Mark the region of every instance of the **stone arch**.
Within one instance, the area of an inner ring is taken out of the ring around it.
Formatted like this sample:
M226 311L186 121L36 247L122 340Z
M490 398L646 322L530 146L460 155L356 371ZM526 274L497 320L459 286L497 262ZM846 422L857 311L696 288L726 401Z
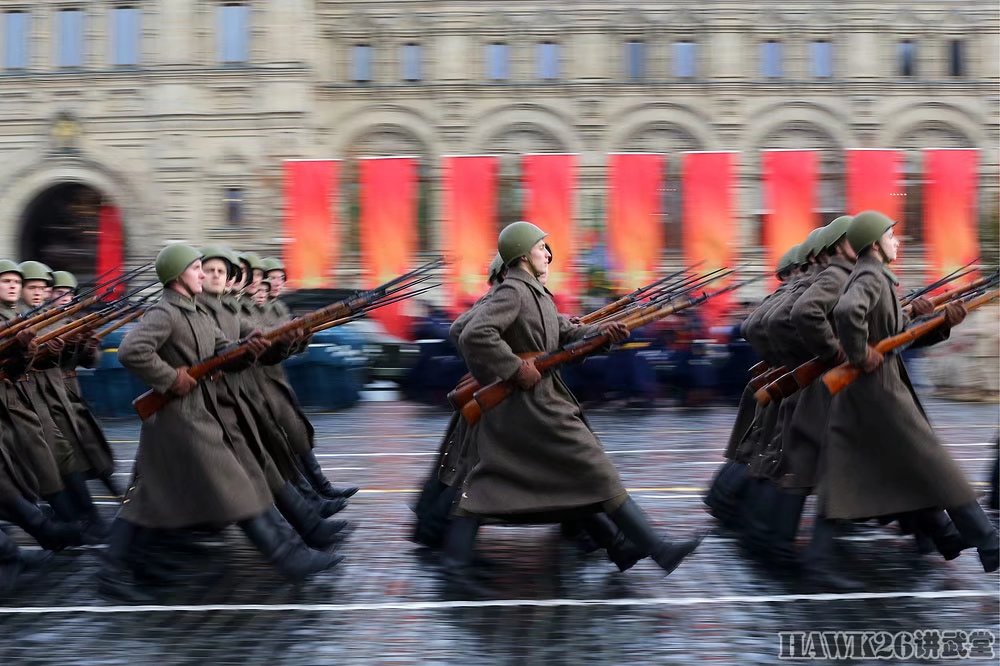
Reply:
M343 117L331 119L327 126L336 129L336 142L332 147L335 156L347 158L354 157L380 157L396 155L416 154L421 156L440 154L438 137L434 126L426 116L411 108L394 105L369 105L355 110ZM357 149L365 149L374 152L350 154ZM399 148L393 148L392 140L401 141Z
M603 148L604 152L634 151L667 152L678 152L688 150L709 150L718 148L714 134L707 119L686 106L668 103L652 103L628 108L610 118Z
M41 195L55 186L67 184L79 184L101 193L107 203L115 205L119 209L127 250L126 255L143 256L153 250L128 241L135 239L140 245L143 238L155 238L156 233L132 233L148 208L145 195L135 188L124 175L109 167L104 160L99 161L83 156L58 156L19 162L0 181L0 218L18 223L5 225L0 237L0 256L14 258L18 251L23 218L29 208Z
M781 129L787 126L801 130L811 126L818 130L818 135L826 136L836 145L842 148L854 147L855 142L846 119L834 111L820 104L808 102L791 102L774 104L763 107L748 117L743 145L745 150L759 149ZM808 148L812 146L767 146L772 148L783 147L795 147Z
M981 123L964 109L950 104L939 102L927 102L899 109L889 111L881 133L882 145L893 148L967 148L982 147L986 139ZM934 145L933 140L943 141L949 145Z
M562 152L581 153L583 147L569 120L550 108L534 104L516 104L487 110L469 124L473 130L468 144L471 152L495 154L515 154L535 152Z

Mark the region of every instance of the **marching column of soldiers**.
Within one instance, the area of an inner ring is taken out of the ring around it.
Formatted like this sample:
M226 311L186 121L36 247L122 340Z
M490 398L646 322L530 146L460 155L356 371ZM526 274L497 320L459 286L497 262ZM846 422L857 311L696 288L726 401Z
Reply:
M936 550L949 561L965 549L976 548L985 572L996 571L1000 562L999 536L977 501L974 490L933 431L898 351L879 351L882 342L911 330L913 348L946 340L951 329L964 321L968 307L996 297L995 280L983 280L934 298L915 295L904 306L897 295L898 280L889 267L897 255L900 240L893 235L894 221L876 211L864 211L853 217L844 216L815 231L780 260L775 274L780 284L743 323L742 332L767 368L747 385L722 465L704 499L711 513L727 528L738 532L746 550L785 571L795 571L819 586L844 591L861 591L864 585L837 570L832 541L855 521L877 520L884 525L896 521L905 534L913 534L922 553ZM794 545L806 496L817 495L817 508L811 540L802 552ZM842 386L802 373L810 368L829 369L847 363L857 378Z
M0 530L0 589L11 588L22 571L41 568L56 550L107 543L97 583L102 596L137 602L154 601L157 587L201 579L210 572L186 570L197 535L236 525L280 574L296 581L335 567L350 524L335 518L358 488L333 486L314 455L315 433L279 363L306 347L312 334L438 285L415 290L440 260L308 315L293 318L279 298L286 275L280 261L219 246L169 245L153 263L163 294L149 307L125 297L83 315L122 285L116 280L82 291L73 276L33 261L0 263L0 517L24 529L43 549L21 549ZM974 547L987 573L1000 567L1000 540L971 487L934 433L906 372L901 349L941 342L973 309L997 297L995 275L943 291L951 276L899 300L890 266L899 251L892 220L873 210L818 228L780 260L775 275L780 285L744 321L741 331L762 360L744 392L723 463L704 501L723 527L737 532L748 553L826 587L849 591L863 587L839 571L833 556L833 540L853 521L897 522L922 548L952 559ZM451 325L450 336L471 372L449 395L455 410L417 504L413 541L439 552L443 578L464 593L492 594L474 543L483 524L554 524L584 552L602 550L622 573L648 557L668 575L697 549L703 534L673 540L658 532L625 487L579 404L559 374L559 367L622 342L636 329L743 285L736 282L708 294L704 287L733 273L726 268L696 276L686 269L645 286L591 313L572 317L559 313L546 284L553 252L546 231L525 221L505 226L488 273L489 291ZM133 403L142 419L138 448L126 488L116 484L112 452L76 381L75 368L96 365L104 335L134 321L118 348L118 361L151 389ZM101 520L86 480L98 480L122 502L112 523ZM806 497L818 496L812 536L805 550L795 545Z
M313 430L278 363L308 345L309 329L294 327L272 341L261 332L290 323L290 311L279 299L286 275L281 261L219 247L168 246L157 256L154 268L163 293L155 304L145 309L115 306L76 319L59 317L80 310L69 305L82 298L74 276L36 262L0 261L0 315L12 335L0 340L0 393L0 517L24 529L43 549L22 549L0 530L0 589L13 588L21 572L45 566L55 550L107 543L98 578L99 593L112 598L145 602L155 600L155 587L200 578L182 570L196 533L237 524L251 542L282 575L297 581L332 567L343 559L337 550L350 530L347 521L332 519L358 489L333 487L313 453ZM167 400L162 409L143 422L134 466L126 489L114 480L115 463L108 442L80 391L75 369L97 364L102 337L119 326L138 319L117 349L121 364ZM122 504L111 525L100 519L86 480L98 479ZM243 351L205 381L188 373L192 366L217 352L237 348Z

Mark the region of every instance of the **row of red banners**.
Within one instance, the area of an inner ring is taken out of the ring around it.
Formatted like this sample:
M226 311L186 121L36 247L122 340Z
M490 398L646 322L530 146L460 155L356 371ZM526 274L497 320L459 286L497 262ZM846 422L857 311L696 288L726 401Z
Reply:
M446 271L447 301L454 311L461 310L485 291L485 267L495 253L497 232L498 158L494 156L453 156L443 158L443 249L449 261ZM618 289L629 290L653 279L664 248L661 214L666 162L664 154L610 154L608 165L608 214L605 227L610 275ZM359 172L361 256L368 285L380 284L412 267L417 249L417 161L413 157L361 159ZM285 162L286 238L285 261L292 287L309 288L330 286L331 271L340 253L335 216L338 168L336 159ZM978 252L975 210L978 153L974 150L926 150L924 164L924 226L929 276L938 276L974 259ZM681 155L682 241L685 259L706 271L732 264L737 243L735 194L736 152L694 152ZM576 183L576 155L536 154L522 157L522 177L525 194L523 217L547 231L555 254L548 285L563 312L577 312L580 283L572 267L579 248L573 203ZM809 150L763 151L765 210L763 239L771 264L821 222L817 212L817 153ZM902 222L902 152L893 150L849 150L847 154L847 214L875 208ZM407 326L401 306L378 311L382 322L390 332L405 337ZM723 310L727 303L717 302L712 309Z

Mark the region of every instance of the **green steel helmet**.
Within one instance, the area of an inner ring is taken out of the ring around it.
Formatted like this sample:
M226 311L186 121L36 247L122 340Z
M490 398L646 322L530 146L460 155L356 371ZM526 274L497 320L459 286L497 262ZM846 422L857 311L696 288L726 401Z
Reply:
M855 253L859 253L878 241L885 232L896 224L893 220L880 212L870 210L861 212L854 216L850 223L846 232L848 241Z
M805 264L809 249L804 241L803 243L796 246L790 251L790 261L791 263L790 268L795 268Z
M155 268L158 279L164 286L176 279L195 261L201 259L202 255L200 251L188 245L180 244L173 244L167 246L160 251L155 260Z
M280 271L285 274L286 270L283 262L280 258L271 256L273 257L266 257L262 259L263 269L266 274L272 271Z
M836 218L824 228L823 249L829 249L835 246L846 234L853 217L848 215L843 215Z
M236 274L239 267L239 261L233 250L224 246L214 245L206 246L201 249L203 263L210 259L221 259L226 265L227 275L230 279Z
M549 235L533 224L523 221L519 221L506 226L501 232L498 239L498 247L499 253L505 265L509 265L517 259L527 254L535 244Z
M22 272L18 264L11 260L5 259L0 261L0 275L7 273L17 273L18 275L22 275Z
M809 256L814 256L824 249L823 240L823 226L810 231L806 239L802 244L803 251L802 258L802 262L806 261Z
M500 278L500 274L504 267L504 263L498 252L494 257L490 263L488 269L488 281L491 285Z
M53 280L52 271L47 265L37 261L25 261L20 264L20 269L23 281L34 280L39 280L47 282L51 284Z
M74 292L78 289L78 282L74 275L67 271L53 271L53 288L57 289L62 288L69 289Z
M240 255L240 259L246 261L250 266L252 270L265 270L264 265L260 256L253 252L245 252Z
M793 257L794 258L798 250L798 246L794 246L788 250L781 256L776 265L775 272L779 274L787 271L794 267Z

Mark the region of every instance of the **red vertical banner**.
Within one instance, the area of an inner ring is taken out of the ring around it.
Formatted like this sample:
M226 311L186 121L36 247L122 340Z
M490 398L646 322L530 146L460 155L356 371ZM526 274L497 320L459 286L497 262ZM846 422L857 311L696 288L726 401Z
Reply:
M767 250L768 270L773 270L781 256L793 246L803 242L810 231L817 227L820 220L816 210L816 155L814 151L802 150L763 151L761 156L764 179L764 204L766 209L763 228L763 242Z
M498 158L490 156L448 156L443 159L444 214L443 223L443 236L446 240L448 305L454 315L458 315L486 291L487 267L497 251L497 190Z
M116 205L101 205L99 213L98 224L96 271L95 276L101 276L102 283L119 278L123 272L124 255L123 244L123 234L120 211ZM123 284L115 288L114 293L110 298L123 296L127 286Z
M846 193L848 205L845 213L853 215L865 210L875 210L881 212L897 222L896 234L900 235L903 230L903 157L901 152L896 150L878 150L857 149L846 151Z
M575 243L573 214L576 156L571 154L530 154L523 156L522 161L525 195L524 216L526 220L538 226L549 234L547 241L552 248L554 257L546 286L553 293L560 312L574 312L578 301L579 284L573 269Z
M697 271L704 272L732 266L734 245L736 241L735 210L733 190L735 154L731 152L692 152L683 154L682 169L682 238L685 263L690 264L702 262ZM731 293L707 301L703 308L707 325L711 326L719 324L731 305ZM726 284L719 281L718 286Z
M371 287L390 281L413 267L417 246L416 214L417 210L416 185L416 159L409 157L367 158L360 160L361 209L360 214L360 247L366 283ZM380 321L390 334L400 338L410 338L410 320L404 313L405 301L374 310L372 317Z
M957 149L953 150L924 150L924 240L928 278L932 281L975 260L979 254L976 213L978 151L974 149Z
M611 270L619 289L629 291L651 281L656 272L663 247L663 233L661 219L665 156L658 154L625 153L608 155L608 179L609 195L607 226L607 239Z
M284 261L290 285L294 288L320 288L329 286L338 246L337 226L335 222L335 194L337 190L337 163L331 160L284 161L284 188L285 194L284 233L286 240L284 248Z

